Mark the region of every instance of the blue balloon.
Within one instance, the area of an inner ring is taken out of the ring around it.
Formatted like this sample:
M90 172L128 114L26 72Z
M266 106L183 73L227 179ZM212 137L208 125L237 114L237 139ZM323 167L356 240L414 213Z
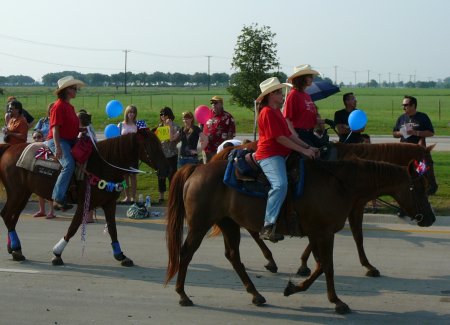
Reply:
M349 126L351 130L351 131L355 131L363 129L366 126L367 122L367 117L364 111L357 109L356 109L350 113L348 120Z
M106 106L106 113L109 118L113 118L117 117L121 115L123 110L123 107L120 101L116 100L112 100L108 102Z
M115 137L120 136L120 130L118 126L114 124L110 124L105 127L104 134L106 138L111 138Z

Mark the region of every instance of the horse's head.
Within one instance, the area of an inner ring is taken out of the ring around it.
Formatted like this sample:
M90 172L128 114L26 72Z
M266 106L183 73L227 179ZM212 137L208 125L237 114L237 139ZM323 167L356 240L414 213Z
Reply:
M169 166L166 158L163 152L162 148L161 143L157 136L147 128L140 128L137 133L137 139L139 146L139 159L157 171L159 176L163 177L167 177L169 170Z
M435 148L435 144L431 146L427 146L424 159L426 163L429 168L426 173L425 176L427 178L428 184L427 194L429 195L433 195L437 192L438 186L437 182L436 181L434 170L434 163L431 156L431 151Z
M402 195L402 207L412 219L416 221L419 226L423 227L427 227L432 225L436 219L434 213L428 200L427 189L428 181L422 171L417 166L417 161L411 161L408 166L409 182L408 191Z

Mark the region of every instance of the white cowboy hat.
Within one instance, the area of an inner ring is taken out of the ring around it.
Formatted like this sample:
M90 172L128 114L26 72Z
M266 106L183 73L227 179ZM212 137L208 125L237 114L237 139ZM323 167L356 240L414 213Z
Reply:
M75 80L73 76L67 76L58 80L57 83L58 86L55 92L56 95L66 88L71 86L76 85L78 89L85 86L84 82L81 81L76 79Z
M318 72L310 67L312 66L308 64L305 64L301 65L294 67L294 73L288 78L288 82L292 82L293 79L300 76L305 75L319 75L319 72Z
M288 83L280 83L277 77L271 77L271 78L264 80L260 85L261 93L256 100L256 102L260 102L266 95L276 90L287 87L292 87L292 85Z

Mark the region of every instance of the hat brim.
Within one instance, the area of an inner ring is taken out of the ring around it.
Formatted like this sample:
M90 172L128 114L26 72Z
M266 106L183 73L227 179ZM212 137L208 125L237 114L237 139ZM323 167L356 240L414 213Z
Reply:
M279 89L290 87L292 87L292 84L288 83L281 83L270 87L266 89L260 94L256 100L256 102L259 102L268 94Z
M70 80L63 84L63 85L54 91L55 95L58 95L60 92L69 87L75 85L78 87L76 88L81 88L85 86L85 83L79 80L75 79L71 80Z
M319 75L319 72L315 70L309 69L308 70L304 70L298 71L289 77L287 81L291 83L293 79L303 75Z

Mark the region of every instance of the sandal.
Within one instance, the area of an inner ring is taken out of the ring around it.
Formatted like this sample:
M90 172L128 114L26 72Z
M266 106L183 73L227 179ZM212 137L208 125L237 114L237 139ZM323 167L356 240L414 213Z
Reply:
M49 213L48 215L47 213L46 219L53 219L57 217L53 214Z
M45 217L46 215L46 214L39 211L37 212L33 215L34 218L41 217Z

